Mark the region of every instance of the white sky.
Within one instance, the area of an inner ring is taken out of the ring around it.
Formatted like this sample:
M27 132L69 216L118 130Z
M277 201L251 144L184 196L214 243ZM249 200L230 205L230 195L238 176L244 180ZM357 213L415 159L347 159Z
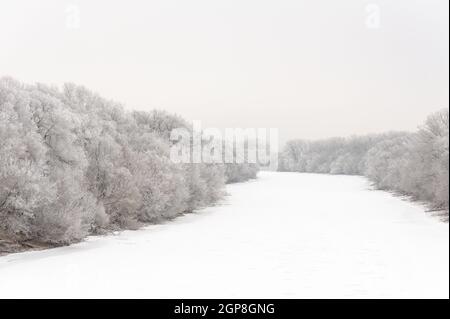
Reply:
M449 0L271 0L126 0L111 1L101 0L0 0L0 76L8 75L29 83L40 82L59 85L67 81L82 84L106 97L125 103L127 109L162 109L179 114L189 120L201 120L204 126L227 127L278 127L283 141L290 138L319 138L391 130L414 130L429 113L448 106ZM376 4L379 9L380 28L367 28L367 4ZM69 28L77 23L76 10L79 10L79 28Z

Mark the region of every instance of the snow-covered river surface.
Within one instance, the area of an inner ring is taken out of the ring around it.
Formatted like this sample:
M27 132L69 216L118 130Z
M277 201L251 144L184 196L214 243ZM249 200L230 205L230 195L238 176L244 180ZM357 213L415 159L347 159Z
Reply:
M262 172L257 181L227 186L229 195L222 204L197 213L184 216L162 225L154 225L138 231L128 231L115 235L91 238L77 245L38 252L30 252L0 257L0 297L61 297L168 298L381 298L386 297L449 298L449 225L426 213L423 207L401 199L385 192L372 190L368 182L360 177L307 174Z

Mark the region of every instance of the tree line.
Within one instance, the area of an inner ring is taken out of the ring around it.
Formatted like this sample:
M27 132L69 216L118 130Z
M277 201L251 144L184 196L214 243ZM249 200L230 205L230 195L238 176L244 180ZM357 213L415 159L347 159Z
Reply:
M363 175L369 178L378 189L389 190L410 196L414 199L429 202L433 209L446 211L448 215L449 203L449 112L447 108L430 115L417 131L412 133L404 132L393 132L345 138L333 138L315 141L303 140L292 140L287 143L280 155L279 171L289 171L313 173Z
M27 85L10 78L1 78L0 83L0 238L20 242L35 242L57 245L68 244L79 241L91 234L100 234L112 230L135 229L148 223L155 223L214 204L224 196L224 185L228 182L238 182L257 177L257 165L241 164L175 164L169 159L171 143L170 136L171 129L190 126L181 118L162 111L142 112L126 112L120 104L103 98L83 87L65 83L62 89L41 84Z

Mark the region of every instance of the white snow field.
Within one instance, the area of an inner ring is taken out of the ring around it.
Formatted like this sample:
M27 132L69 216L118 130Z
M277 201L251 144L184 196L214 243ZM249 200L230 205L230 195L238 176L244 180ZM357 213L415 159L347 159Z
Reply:
M115 235L90 238L81 244L44 251L17 254L0 257L0 298L38 297L43 298L63 297L86 298L100 297L109 298L407 298L449 298L449 225L425 212L424 208L381 191L372 190L368 182L362 177L261 172L257 181L227 186L229 195L222 205L184 216L162 225L151 226L139 231L128 231Z

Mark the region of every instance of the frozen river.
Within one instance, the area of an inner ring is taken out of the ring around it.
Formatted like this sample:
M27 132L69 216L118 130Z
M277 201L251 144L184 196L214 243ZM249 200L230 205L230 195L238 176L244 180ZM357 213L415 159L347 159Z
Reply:
M227 186L229 195L222 204L194 214L184 216L165 224L103 237L94 237L77 245L38 252L30 252L0 257L0 297L88 297L161 298L332 298L428 297L449 298L449 226L426 213L421 206L405 201L386 192L372 190L364 177L262 172L257 181Z

